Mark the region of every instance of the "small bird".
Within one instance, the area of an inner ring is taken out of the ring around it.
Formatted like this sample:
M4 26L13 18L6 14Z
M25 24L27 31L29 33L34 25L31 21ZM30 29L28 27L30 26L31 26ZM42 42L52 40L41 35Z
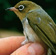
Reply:
M46 45L48 48L47 55L56 55L56 25L52 19L47 13L47 12L44 11L42 7L31 1L21 1L14 6L15 7L7 8L7 10L11 10L11 11L15 12L15 13L19 18L21 20L23 27L23 31L25 36L25 40L21 43L24 44L25 44L29 42L39 42Z

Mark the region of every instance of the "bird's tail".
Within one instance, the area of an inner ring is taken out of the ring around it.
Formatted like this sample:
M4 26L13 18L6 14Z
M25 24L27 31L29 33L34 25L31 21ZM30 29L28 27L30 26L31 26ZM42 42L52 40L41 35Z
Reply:
M54 46L55 50L56 51L56 43ZM56 55L56 53L55 51L54 55Z

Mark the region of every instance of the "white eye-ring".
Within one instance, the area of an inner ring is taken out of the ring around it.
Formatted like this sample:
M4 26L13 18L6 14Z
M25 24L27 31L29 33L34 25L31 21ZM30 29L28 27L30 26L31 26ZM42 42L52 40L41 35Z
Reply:
M17 8L21 11L24 9L24 5L21 5Z

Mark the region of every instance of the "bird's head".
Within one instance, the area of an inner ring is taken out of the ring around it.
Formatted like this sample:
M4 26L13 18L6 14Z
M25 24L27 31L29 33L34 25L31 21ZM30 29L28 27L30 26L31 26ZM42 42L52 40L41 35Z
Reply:
M21 20L25 17L28 12L34 9L39 9L40 7L40 6L31 1L21 1L17 3L14 7L8 8L6 9L8 9L15 12L15 13L20 19Z

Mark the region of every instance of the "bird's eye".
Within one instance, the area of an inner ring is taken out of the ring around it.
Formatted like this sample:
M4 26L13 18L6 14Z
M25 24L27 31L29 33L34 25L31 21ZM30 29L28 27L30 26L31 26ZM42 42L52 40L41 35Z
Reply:
M21 5L17 8L21 11L24 9L24 5Z

